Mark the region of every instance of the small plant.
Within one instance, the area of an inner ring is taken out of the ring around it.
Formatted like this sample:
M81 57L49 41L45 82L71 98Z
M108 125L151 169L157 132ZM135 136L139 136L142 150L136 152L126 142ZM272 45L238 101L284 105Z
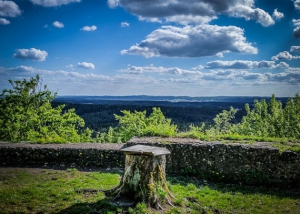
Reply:
M182 210L181 212L178 208L174 207L172 209L166 212L166 214L182 214Z
M147 205L144 203L138 203L135 208L129 208L129 210L128 210L130 214L149 214L149 212L147 208Z

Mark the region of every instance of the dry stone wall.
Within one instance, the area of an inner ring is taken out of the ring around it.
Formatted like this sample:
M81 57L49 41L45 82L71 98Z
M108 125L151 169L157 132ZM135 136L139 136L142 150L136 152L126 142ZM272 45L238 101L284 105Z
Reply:
M239 144L237 143L226 144L219 142L208 142L192 139L164 138L166 139L154 138L133 138L126 145L140 144L156 146L161 146L167 148L171 153L167 159L167 172L169 173L193 175L221 181L238 182L242 181L249 184L272 183L287 183L300 184L300 153L289 151L285 151L280 153L278 149L268 146L268 143L259 143L252 145Z
M170 150L171 154L167 156L167 163L166 170L169 175L188 175L221 181L238 182L242 182L250 184L271 183L300 184L300 154L292 151L285 151L281 153L277 149L267 146L267 142L256 145L247 145L234 143L230 144L226 144L219 142L208 142L192 139L162 138L148 137L150 138L133 138L125 144L99 144L95 143L81 144L53 144L49 145L18 143L0 143L0 166L28 166L32 165L45 166L83 167L118 168L124 168L125 155L119 149L137 144L164 147Z
M90 143L68 144L39 144L17 143L8 143L2 142L0 145L0 166L18 166L22 167L31 166L58 167L90 167L109 168L116 167L123 168L125 157L123 153L119 151L125 144L104 144Z

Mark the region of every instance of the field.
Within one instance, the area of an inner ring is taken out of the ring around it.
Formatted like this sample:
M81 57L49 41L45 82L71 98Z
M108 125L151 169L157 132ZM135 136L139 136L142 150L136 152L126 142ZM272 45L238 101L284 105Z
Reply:
M166 206L164 210L155 210L150 208L146 208L146 204L140 203L130 208L121 206L116 203L111 203L110 200L101 190L106 190L114 187L118 185L121 173L116 171L102 171L95 169L83 171L75 169L58 170L37 168L0 168L0 213L99 213L208 213L299 213L300 207L300 190L289 187L262 187L244 186L233 184L212 183L207 181L189 177L167 177L169 186L175 197L174 203L174 207Z

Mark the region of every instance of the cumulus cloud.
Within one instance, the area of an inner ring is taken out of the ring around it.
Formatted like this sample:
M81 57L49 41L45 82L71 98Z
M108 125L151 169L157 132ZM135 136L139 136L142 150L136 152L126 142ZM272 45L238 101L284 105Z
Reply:
M90 26L85 26L82 28L81 29L81 30L86 31L94 31L98 28L94 25Z
M78 62L78 67L79 67L87 69L95 69L95 65L91 63L85 62Z
M9 25L10 23L10 21L4 18L0 18L0 25Z
M266 27L271 25L275 24L275 22L270 15L263 10L258 8L252 10L249 8L250 10L248 16L247 13L241 15L241 17L243 17L243 15L246 20L252 19L261 24L261 25Z
M218 15L222 14L234 17L239 17L244 18L247 20L254 20L264 26L268 26L274 24L274 21L268 13L259 8L254 8L254 0L229 0L231 1L217 0L212 1L210 0L176 0L178 1L168 0L163 1L159 0L153 0L145 2L144 0L108 0L107 3L110 8L114 8L118 6L123 7L127 11L139 17L140 20L154 21L161 22L159 21L175 22L183 24L202 24L210 22L212 19L216 19Z
M272 57L272 60L276 61L277 60L289 60L296 59L300 59L300 56L295 56L291 55L288 51L285 51L281 52L276 55Z
M45 51L33 48L29 48L31 49L17 49L14 54L13 56L16 58L23 59L28 59L38 61L44 61L48 55L49 54Z
M296 9L300 9L300 0L294 0L294 5Z
M74 69L74 65L72 64L70 64L65 67L72 69L73 70Z
M284 14L278 11L277 8L276 8L273 13L273 15L272 15L275 20L279 20L283 18L284 16Z
M118 6L119 2L119 0L108 0L107 3L108 7L110 8L114 8Z
M58 21L55 21L55 23L54 21L52 25L55 27L60 28L64 28L64 24Z
M276 65L274 61L264 61L266 60L260 61L253 61L241 60L227 61L215 60L217 61L212 61L207 63L207 65L203 68L208 69L264 69L283 68L287 68L289 67L288 64L287 64L283 62Z
M296 52L300 53L300 46L291 46L290 51L292 52Z
M19 66L11 68L5 69L7 71L11 72L26 73L31 73L35 71L35 70L36 69L31 66L26 66L20 65L22 66Z
M134 74L153 73L166 74L177 75L195 75L200 73L197 71L188 70L175 67L168 68L160 66L156 67L157 66L128 66L127 69L123 69L119 71L123 72L127 72L130 74Z
M120 54L130 54L141 55L147 58L152 57L164 56L167 57L190 57L217 56L221 53L226 53L230 52L254 54L257 54L257 48L253 47L250 43L246 42L246 39L243 35L243 29L233 26L224 26L224 27L213 25L200 25L195 27L190 26L186 26L182 28L171 26L164 26L154 31L146 37L146 39L135 45L130 47L128 50L122 50Z
M129 27L130 24L127 22L121 22L121 27Z
M30 0L33 4L38 5L45 7L54 7L58 6L65 5L76 2L81 2L81 0Z
M173 75L177 77L177 79L172 78L168 80L162 79L159 81L168 81L180 83L199 83L205 81L222 81L227 82L225 81L233 82L231 81L244 82L249 82L253 81L254 84L257 81L268 83L266 82L271 81L275 81L276 75L272 73L268 72L264 73L260 72L251 72L241 68L244 66L238 66L242 69L233 69L229 66L215 66L216 69L223 68L225 69L217 70L211 69L210 72L195 71L195 69L188 70L176 67L150 66L136 66L130 65L125 69L119 70L122 72L126 72L130 74L146 74L157 73L161 75ZM290 69L286 63L282 62L276 65L272 62L268 61L263 61L259 62L252 62L255 65L246 67L246 69L253 68L284 68L287 70L278 74L288 79L281 79L281 81L290 81L290 75L286 74L292 73L287 69ZM232 63L224 61L223 64L227 64L231 65ZM300 78L300 72L295 71L299 73L298 81ZM245 63L251 64L250 61ZM179 78L181 76L184 78ZM279 80L276 81L280 82Z
M0 0L0 16L9 17L15 17L21 14L21 12L18 5L14 2L12 1Z
M293 34L295 38L300 38L300 19L293 19L292 21L294 26L295 26Z

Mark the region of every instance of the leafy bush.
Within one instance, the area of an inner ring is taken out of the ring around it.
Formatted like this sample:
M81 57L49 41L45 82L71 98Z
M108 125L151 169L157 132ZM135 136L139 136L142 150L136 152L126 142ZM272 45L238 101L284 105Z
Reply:
M119 126L114 129L110 127L107 133L102 133L97 139L98 142L125 142L134 136L140 137L143 136L160 136L164 137L175 136L177 132L177 126L172 124L170 119L166 119L162 112L161 112L160 108L153 108L153 112L147 118L146 111L141 112L137 111L132 112L125 110L121 111L123 114L123 116L115 115L115 117L119 122Z
M84 120L77 115L74 109L70 109L62 114L64 105L61 105L54 108L51 105L51 101L55 98L56 94L48 90L46 85L43 86L39 76L37 74L36 78L30 78L29 81L25 79L23 81L17 80L16 81L8 80L12 87L10 90L4 89L1 94L3 98L0 103L0 139L2 140L14 142L25 141L29 141L45 143L50 142L60 143L71 142L91 141L91 130L87 129L80 135L79 130L84 127Z
M204 140L247 140L262 141L283 142L296 140L300 138L300 97L298 92L293 99L289 99L284 108L281 102L276 100L275 95L272 96L269 102L263 99L261 101L255 100L252 109L249 104L245 104L246 116L243 117L241 122L237 123L234 121L237 110L232 107L228 110L224 110L213 119L214 123L211 127L207 128L204 124L200 127L191 125L189 131L182 133L180 133L176 136L185 137L191 137Z

